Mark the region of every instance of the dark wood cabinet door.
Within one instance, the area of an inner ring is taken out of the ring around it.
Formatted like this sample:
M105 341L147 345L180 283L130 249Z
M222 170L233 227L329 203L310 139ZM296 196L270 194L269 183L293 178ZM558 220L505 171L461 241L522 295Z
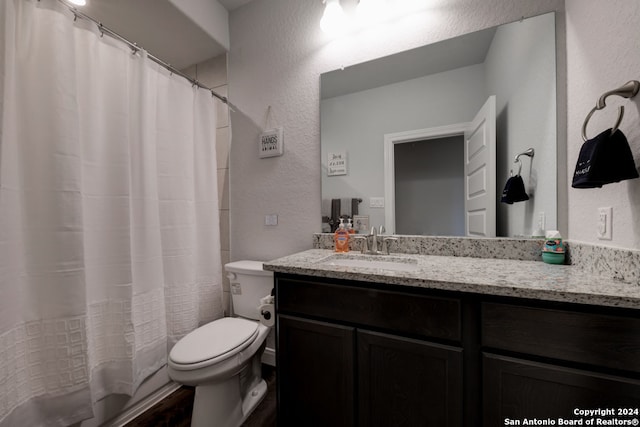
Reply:
M278 315L278 326L277 370L278 376L278 426L330 426L334 427L353 426L355 421L354 382L355 370L354 359L355 333L354 328L282 315Z
M543 419L581 419L573 412L577 408L587 409L606 408L637 408L640 401L640 381L581 370L490 354L483 354L484 379L483 384L484 426L511 425L506 420Z
M463 407L462 372L462 349L396 336L367 331L357 330L358 365L358 390L359 394L358 413L360 426L398 427L403 426L461 426Z

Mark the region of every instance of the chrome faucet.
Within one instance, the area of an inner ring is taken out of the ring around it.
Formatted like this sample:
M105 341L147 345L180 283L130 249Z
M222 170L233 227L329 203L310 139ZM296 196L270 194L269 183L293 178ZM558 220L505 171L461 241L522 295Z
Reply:
M384 226L380 226L379 230L372 226L370 234L371 238L371 249L369 249L368 240L368 236L356 236L355 239L362 240L361 249L361 254L378 255L389 255L388 241L396 240L397 242L397 237L384 237L380 236L385 232ZM381 243L379 242L379 238L381 238ZM379 245L381 250L378 250Z
M389 255L389 241L397 241L398 239L399 238L387 236L389 237L383 237L382 248L382 252L386 254L387 255Z
M379 254L378 249L378 240L377 242L378 235L376 227L371 227L371 232L372 240L370 253L373 254Z

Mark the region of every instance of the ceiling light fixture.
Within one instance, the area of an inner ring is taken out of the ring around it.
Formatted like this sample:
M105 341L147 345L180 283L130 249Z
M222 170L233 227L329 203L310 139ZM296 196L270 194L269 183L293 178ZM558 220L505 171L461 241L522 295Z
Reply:
M385 0L360 0L357 6L356 13L358 22L361 27L365 27L373 25L383 21L387 16L387 5Z
M86 5L86 0L67 0L71 3L78 6L82 6Z
M346 24L346 18L343 10L340 4L339 0L323 0L326 6L322 17L320 21L320 26L323 32L334 35L338 34L345 30Z

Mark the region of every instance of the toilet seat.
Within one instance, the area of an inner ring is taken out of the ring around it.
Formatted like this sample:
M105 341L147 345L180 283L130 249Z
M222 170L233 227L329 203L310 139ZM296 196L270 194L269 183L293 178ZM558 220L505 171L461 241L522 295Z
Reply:
M175 370L190 370L197 369L220 362L238 353L248 347L255 339L258 334L258 323L247 319L226 317L209 323L194 330L178 341L169 354L169 363Z

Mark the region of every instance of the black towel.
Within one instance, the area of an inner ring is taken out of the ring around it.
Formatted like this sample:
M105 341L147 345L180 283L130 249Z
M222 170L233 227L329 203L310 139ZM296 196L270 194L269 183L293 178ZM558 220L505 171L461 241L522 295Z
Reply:
M359 214L359 204L362 200L363 199L353 198L351 200L351 213L352 217Z
M331 219L337 223L341 214L341 200L339 199L331 199Z
M516 175L509 178L506 183L501 198L501 202L509 204L513 204L515 202L519 202L529 200L529 197L526 193L524 183L522 178L520 175Z
M590 188L601 187L606 184L639 177L628 142L624 134L618 128L612 135L610 128L591 139L585 142L581 148L573 177L572 188Z

